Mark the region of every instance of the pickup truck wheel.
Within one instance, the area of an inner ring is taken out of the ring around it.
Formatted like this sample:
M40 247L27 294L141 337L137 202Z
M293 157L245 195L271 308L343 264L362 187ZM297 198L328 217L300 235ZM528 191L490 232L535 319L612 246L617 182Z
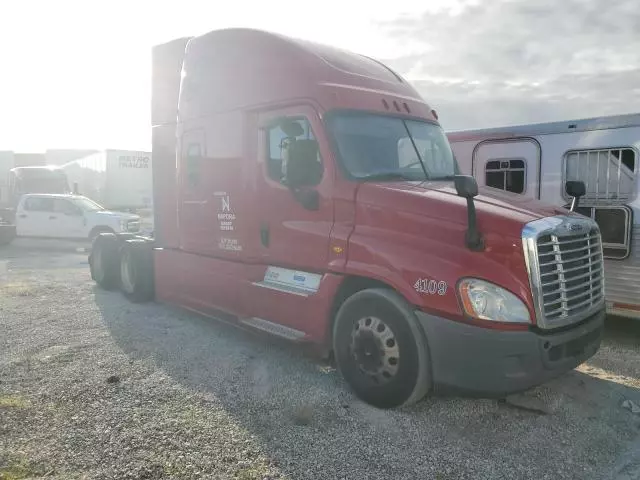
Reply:
M333 341L334 353L339 370L357 396L367 403L380 408L391 408L414 403L420 400L430 389L431 381L428 346L424 335L410 306L402 297L392 290L380 289L368 289L359 292L347 299L338 311L333 331Z
M115 233L114 230L108 227L94 227L89 234L89 240L93 243L96 238L102 233L111 233L111 234Z
M92 279L101 287L107 290L111 290L117 287L120 281L119 260L119 242L114 233L102 233L96 237L93 243L89 260L90 270Z
M130 239L123 243L121 250L120 267L121 289L126 297L135 302L143 302L152 300L154 293L153 252L150 244L144 240L140 239Z

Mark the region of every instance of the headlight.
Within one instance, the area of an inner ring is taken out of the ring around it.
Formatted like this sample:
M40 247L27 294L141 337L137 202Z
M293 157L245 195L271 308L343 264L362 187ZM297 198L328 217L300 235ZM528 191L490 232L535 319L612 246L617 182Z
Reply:
M120 220L120 230L122 231L126 231L127 229L127 221L125 220Z
M509 323L531 323L529 312L525 304L512 293L500 287L489 282L477 279L470 278L464 279L459 283L459 292L463 306L467 314L472 317L485 320Z

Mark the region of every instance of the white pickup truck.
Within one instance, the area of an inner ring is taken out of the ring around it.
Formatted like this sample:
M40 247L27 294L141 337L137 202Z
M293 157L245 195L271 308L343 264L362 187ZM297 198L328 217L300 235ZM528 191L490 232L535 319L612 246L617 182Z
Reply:
M83 196L66 194L26 194L21 197L15 211L16 235L22 237L58 238L73 239L92 239L102 232L112 232L116 233L127 232L136 233L140 231L140 219L138 215L120 212L108 211L95 202Z

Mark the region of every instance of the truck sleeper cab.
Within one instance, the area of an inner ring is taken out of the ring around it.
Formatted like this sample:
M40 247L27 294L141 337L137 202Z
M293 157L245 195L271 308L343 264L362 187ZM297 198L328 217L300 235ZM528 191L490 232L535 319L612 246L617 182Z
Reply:
M479 194L471 178L462 176L435 113L403 78L379 62L349 52L255 30L229 28L191 39L180 39L155 48L152 103L155 225L154 240L104 235L96 238L90 260L92 276L104 288L118 288L135 301L155 299L317 347L326 355L332 353L344 378L362 400L383 408L416 402L429 392L450 389L492 397L526 389L575 367L598 351L604 318L602 251L598 226L590 219L533 201L514 202L504 197Z

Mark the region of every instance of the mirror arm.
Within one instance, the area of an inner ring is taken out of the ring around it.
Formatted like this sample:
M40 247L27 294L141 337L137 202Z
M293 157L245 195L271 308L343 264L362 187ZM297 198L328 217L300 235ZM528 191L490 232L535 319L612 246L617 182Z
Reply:
M570 211L574 212L575 211L579 204L579 197L575 196L577 197L573 197L571 202Z
M468 228L465 236L466 246L473 251L480 251L484 250L484 241L477 227L477 219L475 205L473 197L466 197L467 204L468 222Z

